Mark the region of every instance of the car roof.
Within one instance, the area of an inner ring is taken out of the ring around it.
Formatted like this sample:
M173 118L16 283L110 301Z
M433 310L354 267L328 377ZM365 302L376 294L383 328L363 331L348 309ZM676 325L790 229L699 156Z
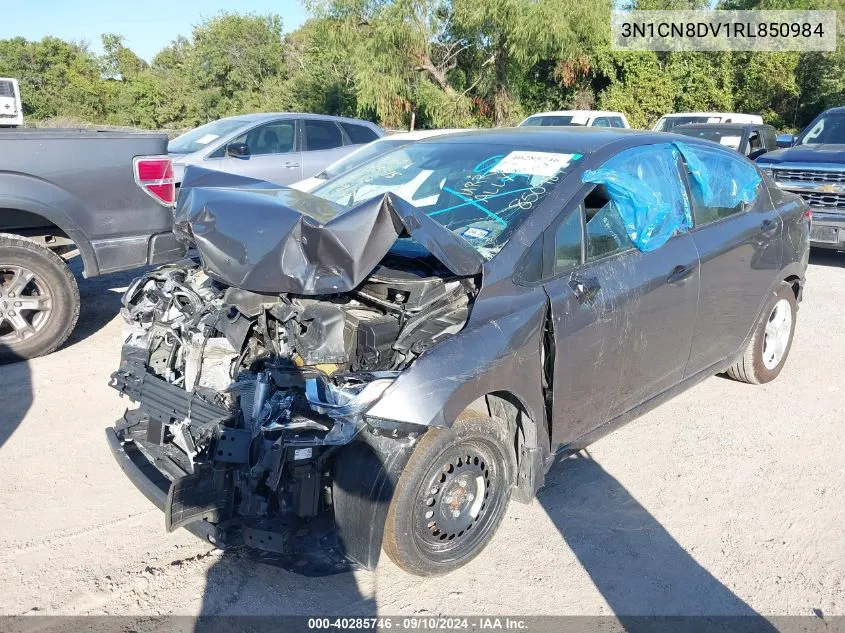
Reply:
M379 127L370 121L345 117L307 113L289 112L269 112L265 113L253 113L229 116L219 120L227 120L242 121L246 123L250 123L289 118L318 119L329 120L357 124L361 124L372 127Z
M468 131L465 129L438 129L436 130L418 130L407 132L400 132L383 137L373 142L378 142L392 140L404 140L408 141L421 140L427 138L449 134Z
M750 127L764 127L774 129L772 125L747 122L740 122L720 123L714 122L712 123L694 123L679 125L672 129L674 130L683 129L708 129L710 128L743 130Z
M625 138L637 137L641 139L641 144L665 143L670 134L623 128L568 127L515 127L481 130L471 130L422 140L418 143L437 143L507 145L520 145L527 149L560 153L574 153L589 154L615 141Z
M621 112L614 111L594 110L559 110L557 111L552 111L540 112L529 115L527 118L531 118L537 116L552 116L556 115L563 116L568 116L580 114L594 116L616 116L625 117Z
M674 113L670 113L664 114L662 118L671 118L693 116L715 116L728 117L726 116L734 117L738 116L747 117L755 117L760 115L743 113L727 112L678 112Z

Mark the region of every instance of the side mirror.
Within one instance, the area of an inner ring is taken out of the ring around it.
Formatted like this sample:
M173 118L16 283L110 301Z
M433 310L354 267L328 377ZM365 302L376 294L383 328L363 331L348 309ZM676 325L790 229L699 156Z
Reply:
M226 146L226 155L237 158L245 158L250 156L250 152L249 148L246 143L240 142L234 142L236 143L231 143Z
M753 161L767 152L767 149L763 148L759 148L748 155L748 159Z
M790 147L794 144L795 138L792 134L784 134L776 136L776 146L779 148L786 148Z

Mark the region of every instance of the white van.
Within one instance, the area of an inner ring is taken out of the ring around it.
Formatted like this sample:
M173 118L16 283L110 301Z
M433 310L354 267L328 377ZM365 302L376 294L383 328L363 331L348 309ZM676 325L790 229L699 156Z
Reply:
M19 85L17 79L0 77L0 128L7 127L17 127L23 125L23 114L20 96Z
M737 113L715 112L691 112L689 113L675 113L667 114L661 117L653 128L654 131L670 132L675 126L688 124L703 123L740 123L763 124L763 120L760 115L756 115Z
M519 127L530 126L574 126L597 127L629 128L630 126L625 115L620 112L608 111L578 110L563 110L537 113L530 116L520 123Z

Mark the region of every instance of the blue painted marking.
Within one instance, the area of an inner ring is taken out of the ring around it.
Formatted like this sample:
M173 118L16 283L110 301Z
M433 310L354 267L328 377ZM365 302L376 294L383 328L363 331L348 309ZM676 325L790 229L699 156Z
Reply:
M499 223L506 227L507 227L507 223L500 217L477 202L467 198L457 192L446 187L443 187L443 191L450 193L462 200L467 204L474 206Z
M470 205L479 206L476 202L468 199L457 193L445 187L442 189L455 195L461 199L467 201L462 203L428 213L429 217L442 213ZM519 193L530 190L532 188L528 187L488 196L486 199L491 199ZM488 213L493 213L485 209L483 210Z

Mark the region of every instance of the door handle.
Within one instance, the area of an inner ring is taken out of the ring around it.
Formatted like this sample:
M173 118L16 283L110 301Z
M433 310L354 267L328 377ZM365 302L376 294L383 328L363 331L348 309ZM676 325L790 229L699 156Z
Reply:
M766 219L761 223L760 231L764 233L770 232L776 229L779 224L775 221L770 219Z
M667 278L667 283L675 283L683 280L689 277L695 270L696 266L692 264L690 265L677 265L672 271Z
M288 168L298 168L301 164L290 161L287 161L283 163L283 167Z
M584 280L575 278L569 281L569 285L579 303L584 304L591 304L595 299L601 288L598 280L593 278Z

